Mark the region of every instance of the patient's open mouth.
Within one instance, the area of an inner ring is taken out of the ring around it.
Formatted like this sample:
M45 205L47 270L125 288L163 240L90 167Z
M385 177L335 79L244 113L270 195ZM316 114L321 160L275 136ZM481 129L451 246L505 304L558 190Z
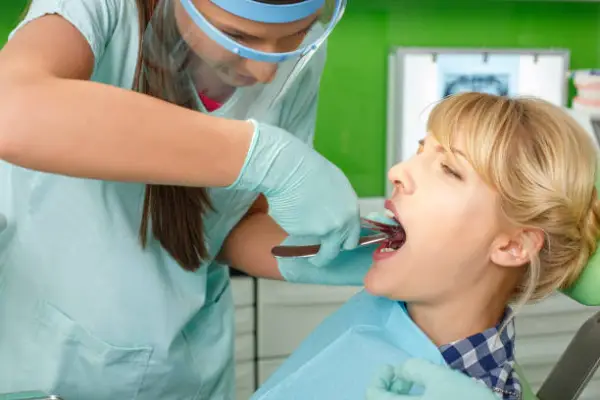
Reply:
M390 223L386 223L377 221L369 221L370 224L375 226L377 231L384 233L388 238L376 251L385 253L399 250L404 244L406 240L406 233L403 226L395 216L393 212L389 211L386 215L390 220Z
M386 225L385 233L389 235L389 239L377 250L382 253L388 253L397 251L406 243L406 232L402 224L397 217L397 211L395 205L389 200L385 201L386 216L394 221L394 224Z
M398 224L390 227L389 231L385 232L388 234L389 238L383 245L380 250L382 252L391 252L399 250L404 244L406 240L406 233L401 223L397 219L396 217L392 217L395 221Z

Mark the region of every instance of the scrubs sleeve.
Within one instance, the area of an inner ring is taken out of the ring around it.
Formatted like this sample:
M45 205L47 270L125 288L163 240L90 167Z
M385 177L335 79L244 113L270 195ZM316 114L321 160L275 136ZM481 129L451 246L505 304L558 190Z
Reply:
M25 17L9 36L9 38L24 25L42 16L52 14L61 16L73 25L84 37L90 46L95 58L95 65L96 67L103 54L105 48L111 38L123 5L124 0L33 0L31 5Z
M284 111L282 128L293 134L312 147L313 145L316 124L318 100L321 78L325 66L326 56L326 43L324 43L310 61L310 65L294 85L293 91L288 97L284 106Z

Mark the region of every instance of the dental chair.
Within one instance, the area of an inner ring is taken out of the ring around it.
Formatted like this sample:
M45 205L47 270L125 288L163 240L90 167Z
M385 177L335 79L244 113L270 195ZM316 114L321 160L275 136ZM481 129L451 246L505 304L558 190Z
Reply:
M536 394L532 391L520 366L515 367L523 385L523 400L574 400L578 399L600 365L600 311L587 320L579 329L554 367ZM570 288L562 292L575 301L586 306L600 306L600 248L592 257L577 282ZM600 173L596 181L596 188L600 193Z

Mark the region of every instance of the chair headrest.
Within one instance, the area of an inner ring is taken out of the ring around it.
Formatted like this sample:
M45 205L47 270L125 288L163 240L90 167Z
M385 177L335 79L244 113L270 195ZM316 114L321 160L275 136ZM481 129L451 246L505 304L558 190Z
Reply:
M562 292L567 295L579 303L590 306L596 306L600 305L600 249L597 249L590 259L578 280L569 288ZM594 143L598 146L599 144L596 138L594 130L589 115L583 112L577 110L567 109L567 113L577 121L590 135L594 139ZM596 180L595 185L598 192L600 193L600 166L596 174ZM600 239L598 243L598 248L600 248Z
M589 260L581 275L575 283L569 288L562 292L567 295L579 303L590 306L600 306L600 239L598 242L596 251ZM595 184L597 192L600 193L600 168L596 173L596 180Z

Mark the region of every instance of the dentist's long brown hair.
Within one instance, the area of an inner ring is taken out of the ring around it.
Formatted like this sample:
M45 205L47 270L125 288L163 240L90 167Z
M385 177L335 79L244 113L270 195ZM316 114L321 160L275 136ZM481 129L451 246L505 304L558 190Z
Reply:
M147 184L146 189L139 234L142 246L146 246L150 229L154 237L184 269L192 271L198 269L202 261L207 255L203 226L203 215L210 206L209 198L205 188L200 188ZM139 56L134 81L134 90L153 96L190 109L195 109L194 101L185 93L181 93L177 90L177 86L171 82L169 73L153 67L142 55L142 38L154 11L160 0L136 0L139 12L140 39ZM175 26L155 26L154 30L173 30L173 32L160 32L166 36L170 36L174 38L177 34Z

